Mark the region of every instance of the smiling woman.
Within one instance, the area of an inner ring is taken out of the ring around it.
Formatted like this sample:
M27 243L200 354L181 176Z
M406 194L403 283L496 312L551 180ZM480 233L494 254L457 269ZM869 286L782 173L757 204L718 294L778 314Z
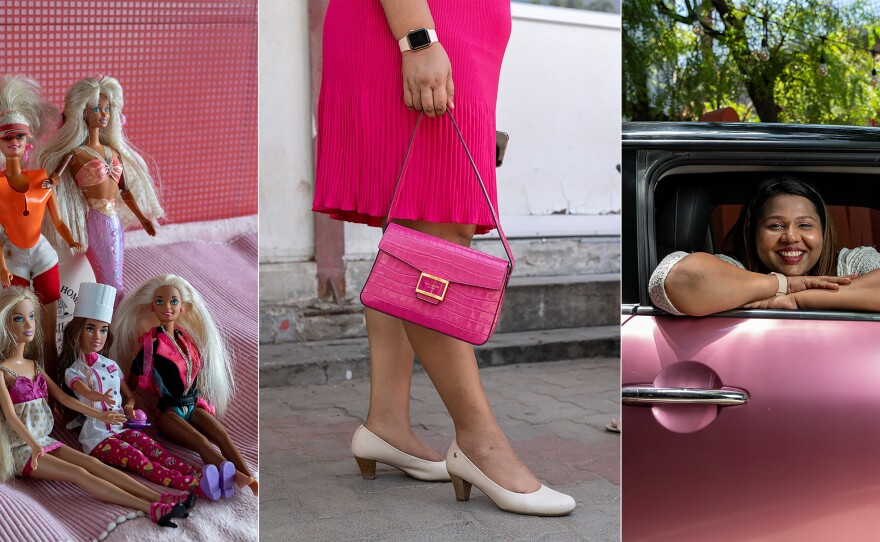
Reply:
M672 314L700 316L737 308L832 309L880 312L880 300L875 287L880 279L880 254L872 247L845 248L835 254L836 234L823 199L813 187L791 176L767 179L758 186L756 194L745 207L725 241L724 254L674 252L662 260L650 278L650 296L656 306Z

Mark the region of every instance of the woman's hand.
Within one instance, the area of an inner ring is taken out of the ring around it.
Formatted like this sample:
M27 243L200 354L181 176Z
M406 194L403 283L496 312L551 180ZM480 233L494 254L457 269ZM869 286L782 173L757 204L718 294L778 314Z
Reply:
M434 117L445 114L447 107L454 110L454 88L451 65L448 57L440 42L435 42L428 47L417 51L407 51L402 54L402 66L404 101L408 108L415 111L423 111L429 117Z
M45 452L43 448L37 444L31 446L32 451L31 460L31 470L33 471L37 470L38 466L38 462L39 458L45 455Z
M791 294L809 289L819 289L838 290L840 285L846 285L850 284L855 275L850 276L787 276L788 284L788 294Z
M749 309L771 309L794 310L799 309L795 296L791 294L786 295L779 295L771 297L767 299L746 304L742 308Z
M110 425L121 425L127 421L125 416L117 412L110 411L106 411L99 414L98 419L103 422Z

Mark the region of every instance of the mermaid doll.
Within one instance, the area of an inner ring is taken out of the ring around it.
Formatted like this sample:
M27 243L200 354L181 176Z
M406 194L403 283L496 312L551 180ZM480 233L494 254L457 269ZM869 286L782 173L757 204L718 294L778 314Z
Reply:
M199 454L205 463L217 465L223 478L227 480L227 460L234 465L234 482L238 487L249 486L256 496L258 484L219 418L226 411L233 389L232 363L227 350L201 295L183 278L173 275L163 275L149 279L124 298L115 315L111 330L117 341L111 350L111 357L124 363L131 359L127 386L151 389L158 397L158 413L154 423L164 437ZM140 326L149 316L151 312L161 324L142 334ZM235 490L230 484L223 491L230 492Z
M86 248L86 255L94 271L97 282L113 286L117 291L116 307L123 296L122 270L123 266L124 228L136 220L150 236L155 236L156 232L153 221L163 216L146 162L124 136L123 90L116 78L100 75L75 82L66 94L62 125L39 155L39 163L48 171L52 171L47 185L56 185L62 216ZM123 209L121 203L125 204L129 211Z
M82 250L82 245L75 241L63 219L53 191L42 185L47 179L46 170L24 170L24 163L33 144L54 116L55 108L43 100L40 87L35 81L20 75L6 75L0 87L0 150L5 161L5 171L0 172L0 222L7 238L0 256L0 282L4 288L11 285L32 286L42 307L44 363L53 376L58 353L55 344L55 327L57 316L57 302L60 298L60 282L58 270L58 254L41 233L43 218L47 209L58 234L71 249Z
M98 411L72 398L57 386L35 359L39 359L39 311L34 311L40 302L31 291L16 285L0 290L0 372L4 385L0 386L0 469L0 480L5 481L13 474L26 478L72 482L99 500L127 507L144 513L155 523L162 526L177 527L170 519L187 515L181 501L185 494L158 493L100 461L66 446L50 437L54 421L46 399L49 394L66 407L100 420L107 425L121 424L126 417L111 411Z
M126 425L144 421L143 412L134 410L135 400L117 364L106 356L113 339L109 329L116 293L113 287L95 283L81 283L73 318L65 328L59 363L66 386L73 391L81 402L103 412L122 410L129 421ZM155 483L192 493L187 505L191 506L196 495L216 500L222 493L217 466L209 464L200 472L193 466L168 452L146 434L134 428L109 425L96 418L87 418L79 434L79 440L84 452L106 463L141 475Z

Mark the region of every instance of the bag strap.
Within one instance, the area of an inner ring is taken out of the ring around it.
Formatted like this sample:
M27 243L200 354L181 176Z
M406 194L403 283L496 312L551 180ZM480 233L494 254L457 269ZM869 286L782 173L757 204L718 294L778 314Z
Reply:
M469 161L480 185L482 191L491 213L494 225L498 232L505 250L509 263L509 268L512 273L514 266L514 259L506 237L500 225L498 218L480 174L473 158L464 140L463 136L457 123L451 112L447 108L447 113L463 146ZM383 225L383 231L387 228L399 191L401 183L405 175L413 146L414 140L420 124L424 115L423 111L419 116L411 136L400 172L396 182L394 192Z

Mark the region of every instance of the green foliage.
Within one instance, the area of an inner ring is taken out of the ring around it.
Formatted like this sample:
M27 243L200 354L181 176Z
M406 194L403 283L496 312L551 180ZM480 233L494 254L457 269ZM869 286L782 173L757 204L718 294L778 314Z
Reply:
M623 87L624 117L633 120L697 120L704 112L724 107L734 107L742 119L750 121L865 125L870 118L880 117L880 88L868 85L873 61L867 50L880 41L880 20L876 7L859 0L837 7L815 0L743 0L734 5L722 0L626 0L623 9ZM763 62L756 57L764 33L762 19L765 12L769 17L768 30L769 60ZM819 60L824 54L829 74L824 78L818 74ZM702 35L697 35L692 28L699 17Z

